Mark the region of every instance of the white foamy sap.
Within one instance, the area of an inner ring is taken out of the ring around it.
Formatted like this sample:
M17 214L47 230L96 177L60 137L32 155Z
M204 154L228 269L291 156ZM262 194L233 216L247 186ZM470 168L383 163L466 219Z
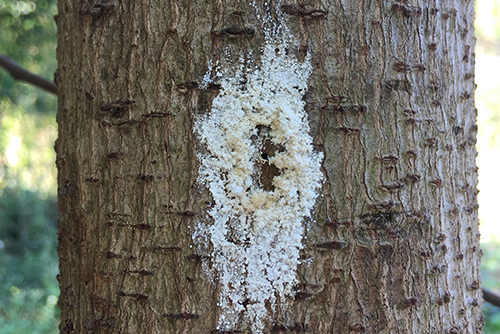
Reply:
M219 68L220 92L213 102L211 112L197 121L195 128L201 142L206 145L207 153L199 154L200 166L198 182L205 184L213 196L214 205L209 212L213 224L200 224L195 236L205 235L213 247L211 261L221 288L219 304L221 310L218 327L222 330L233 330L242 316L244 322L250 324L254 333L262 333L264 326L263 320L270 316L266 303L276 310L278 295L282 309L287 307L286 297L291 295L293 285L297 283L296 272L305 229L303 222L304 217L310 217L322 180L321 166L322 154L314 152L302 96L306 90L311 67L309 58L302 63L284 51L291 46L268 33L259 67L230 74L230 69ZM273 191L263 190L259 180L258 166L263 163L261 150L265 140L282 149L266 159L267 163L275 165L280 172L272 181ZM264 134L258 129L263 127L268 131Z

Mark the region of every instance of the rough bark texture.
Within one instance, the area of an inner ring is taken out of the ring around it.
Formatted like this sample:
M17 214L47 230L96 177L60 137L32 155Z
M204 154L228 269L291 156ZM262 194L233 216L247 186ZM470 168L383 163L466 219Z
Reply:
M289 26L300 42L298 58L310 50L314 69L305 99L316 150L325 152L323 170L326 180L305 242L291 319L272 314L265 332L347 333L482 333L481 296L479 266L480 256L476 194L475 139L473 2L456 0L399 2L368 0L360 1L312 0L300 6L290 0L283 3ZM201 266L204 256L191 247L195 224L205 217L210 194L197 183L196 138L192 130L195 115L209 112L212 100L218 93L218 86L200 87L210 59L215 63L225 48L237 56L253 49L257 53L264 39L250 0L192 0L96 2L63 0L59 2L58 37L59 138L57 144L59 179L60 329L62 333L216 333L218 288ZM243 323L233 333L248 333L247 325Z

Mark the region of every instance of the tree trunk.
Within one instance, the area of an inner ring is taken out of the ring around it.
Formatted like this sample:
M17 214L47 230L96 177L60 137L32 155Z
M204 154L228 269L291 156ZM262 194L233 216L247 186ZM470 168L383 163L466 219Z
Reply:
M59 138L56 145L58 174L61 333L253 333L290 332L317 333L481 333L483 324L479 266L480 256L476 194L475 138L473 1L452 0L411 2L314 0L300 4L291 1L213 0L128 1L95 3L59 0L58 39Z

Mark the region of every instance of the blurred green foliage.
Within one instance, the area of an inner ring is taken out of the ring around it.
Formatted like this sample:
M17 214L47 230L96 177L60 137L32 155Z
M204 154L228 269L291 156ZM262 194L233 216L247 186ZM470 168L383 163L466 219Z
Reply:
M500 94L500 83L498 79L500 72L500 0L475 0L476 18L475 30L476 42L475 48L476 60L476 81L477 85L476 94L476 104L479 111L478 116L478 123L479 127L478 138L478 145L479 149L486 148L500 148L500 103L498 97Z
M8 55L25 68L36 74L40 74L51 81L57 66L56 61L56 27L53 17L57 12L56 0L20 1L12 0L0 0L0 52ZM56 109L56 99L48 94L41 94L39 89L21 82L17 82L8 75L3 69L0 73L0 96L8 96L13 103L19 105L25 105L28 112L41 112L55 115Z
M59 293L56 278L58 270L57 265L56 232L57 213L55 209L55 197L42 201L38 193L20 188L12 188L7 186L4 190L0 202L0 235L2 239L0 259L0 330L1 334L34 333L40 334L51 333L57 333L58 319L57 297Z
M57 216L55 154L52 148L57 135L55 118L57 102L55 97L26 83L14 81L7 72L0 69L0 333L5 334L40 334L57 333L59 310L56 305L59 292L56 276L58 272L57 247ZM0 52L11 57L26 69L52 80L56 65L55 53L56 45L56 27L53 18L57 11L55 0L24 1L0 0Z
M481 154L498 154L500 146L500 86L500 56L500 0L475 0L476 15L475 34L477 39L476 44L476 79L477 87L475 97L478 110L478 148L481 159ZM481 266L482 280L483 287L500 294L500 241L493 238L489 241L481 245L484 253ZM490 179L485 180L485 176L494 177L498 174L481 173L482 169L487 171L489 166L480 166L479 172L480 182L479 187L482 192L479 196L481 224L498 225L498 220L495 209L497 205L496 198L490 196L482 197L482 194L495 194L498 187L498 180ZM500 309L486 303L483 310L486 323L484 329L484 334L495 334L500 333ZM491 156L484 162L489 164L493 161L499 161L499 157L494 160Z
M488 289L500 295L500 241L493 238L490 242L482 244L482 249L484 254L482 260L481 269L482 281L483 287ZM484 329L484 334L495 334L500 333L500 308L491 305L486 302L483 309L483 312L486 322Z
M477 52L485 53L491 55L496 55L500 54L500 1L496 0L476 0L475 3L476 17L475 34L477 39L476 48Z

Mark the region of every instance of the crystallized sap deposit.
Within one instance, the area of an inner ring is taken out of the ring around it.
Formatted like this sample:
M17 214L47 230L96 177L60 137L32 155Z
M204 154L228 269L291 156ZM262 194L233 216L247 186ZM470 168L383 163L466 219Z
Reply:
M219 303L221 310L219 330L233 330L241 318L245 323L252 324L253 333L261 333L264 327L264 320L271 315L266 306L266 301L275 312L277 308L285 309L293 287L297 282L296 275L304 230L303 218L310 216L322 178L320 170L322 155L314 152L302 96L306 90L311 68L309 58L302 63L285 53L288 44L269 37L261 55L261 67L237 73L222 68L219 73L221 88L219 95L214 99L210 114L197 122L196 129L201 142L206 145L207 153L199 155L200 162L199 181L207 186L213 196L214 204L209 213L214 223L205 225L201 224L196 234L207 235L213 247L211 257L221 289ZM266 139L279 149L272 157L264 157L269 164L274 164L280 172L272 181L273 190L264 190L259 180L259 166L263 165L262 146Z

